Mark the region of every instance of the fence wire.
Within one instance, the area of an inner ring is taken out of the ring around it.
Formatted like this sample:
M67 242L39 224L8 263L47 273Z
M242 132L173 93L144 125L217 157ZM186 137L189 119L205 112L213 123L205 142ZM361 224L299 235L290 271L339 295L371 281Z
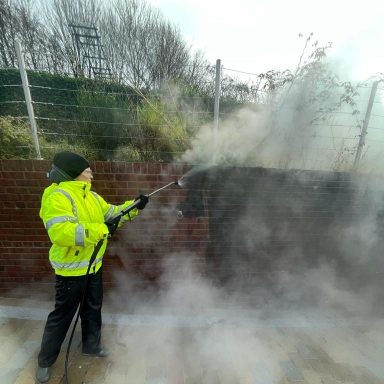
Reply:
M181 159L184 152L191 149L192 145L211 146L211 150L220 151L222 147L231 147L232 152L242 151L241 146L249 147L249 141L254 141L256 149L269 136L276 136L276 142L283 142L288 147L281 150L286 156L289 151L296 160L288 164L289 167L314 169L331 168L335 170L351 169L359 145L363 146L360 168L364 169L381 168L380 159L384 137L384 110L383 106L384 88L380 83L371 108L366 138L362 144L360 139L363 125L367 117L367 112L372 84L363 84L358 87L353 107L337 102L344 97L342 88L331 96L335 99L334 107L318 111L312 110L299 113L300 106L291 95L284 102L272 104L258 74L223 67L219 115L220 125L214 141L200 143L192 138L212 129L214 98L183 94L178 89L169 87L157 93L145 94L132 87L115 87L109 82L93 82L66 76L67 81L57 81L58 77L46 72L46 81L42 83L43 71L28 70L29 85L41 149L44 157L50 157L56 149L66 147L78 147L89 156L100 160L147 161L171 161ZM5 84L0 84L0 115L11 121L19 121L28 126L28 115L20 78L16 71ZM237 95L237 103L223 89L230 75L237 74L248 76L248 88L244 88L244 94ZM270 126L263 136L258 132L264 129L259 120ZM33 150L15 156L33 156ZM18 148L29 148L25 143L15 143ZM250 165L274 165L274 163L256 163ZM270 121L265 123L266 110ZM236 140L229 134L232 129ZM276 163L281 166L280 160Z

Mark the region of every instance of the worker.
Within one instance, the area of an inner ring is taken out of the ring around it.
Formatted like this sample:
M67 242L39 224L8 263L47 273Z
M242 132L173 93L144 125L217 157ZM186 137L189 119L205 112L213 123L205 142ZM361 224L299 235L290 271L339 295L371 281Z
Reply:
M42 198L40 214L52 244L49 253L49 259L55 274L55 308L48 316L41 343L36 374L37 382L44 383L50 380L51 366L55 363L70 325L85 292L80 312L82 335L82 353L89 356L106 357L108 353L101 343L101 330L102 320L101 313L103 292L102 281L102 262L108 239L116 229L116 224L110 220L135 201L140 200L139 204L126 215L122 216L118 224L120 226L137 216L140 210L144 209L148 201L148 197L140 194L136 199L127 201L121 205L111 205L90 188L93 177L89 162L77 153L66 151L55 154L48 177L53 183L45 189ZM87 275L90 260L96 245L103 239L102 245Z

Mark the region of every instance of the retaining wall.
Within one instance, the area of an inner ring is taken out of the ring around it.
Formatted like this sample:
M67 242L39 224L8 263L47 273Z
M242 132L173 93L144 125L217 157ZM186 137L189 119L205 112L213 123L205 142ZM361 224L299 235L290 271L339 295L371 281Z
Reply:
M0 294L25 295L26 289L30 292L39 292L50 291L54 280L52 270L48 260L48 253L50 242L39 216L40 201L44 188L50 184L45 175L50 166L49 161L29 160L0 160ZM139 285L154 283L161 272L163 258L173 254L187 253L192 260L200 269L204 269L204 258L207 239L207 219L203 217L179 219L177 215L177 206L185 197L186 191L175 186L164 190L153 196L142 214L124 227L118 230L110 242L104 261L104 280L106 289L111 288L116 282L116 273L124 272L124 276ZM189 169L184 165L107 162L92 162L91 166L94 172L93 189L111 203L118 204L127 199L132 199L140 193L148 193L178 178Z
M120 203L141 193L148 193L185 175L186 188L171 187L152 197L150 203L140 216L119 230L109 244L104 263L106 289L127 284L130 293L136 287L140 290L152 288L156 291L166 261L168 273L171 265L174 272L170 278L184 279L179 273L182 259L186 258L197 271L232 292L247 292L249 296L263 299L272 296L281 296L301 302L305 300L310 302L321 298L323 292L354 291L364 292L370 299L384 301L382 283L384 276L383 259L384 243L384 184L376 178L356 174L255 168L213 168L197 171L185 165L105 162L93 162L92 166L95 176L93 189L111 203ZM0 160L0 175L0 294L25 295L25 290L32 292L52 292L53 274L48 261L49 240L38 214L42 192L47 185L46 172L49 168L48 161ZM180 207L184 214L183 218L177 217Z

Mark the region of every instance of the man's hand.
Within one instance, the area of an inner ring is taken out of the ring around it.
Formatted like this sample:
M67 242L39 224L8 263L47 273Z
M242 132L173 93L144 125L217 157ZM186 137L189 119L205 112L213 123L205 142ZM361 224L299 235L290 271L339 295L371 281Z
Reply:
M108 228L109 233L108 238L111 238L114 233L118 227L119 222L120 221L115 219L115 220L109 222L105 222L105 224Z
M138 209L140 210L144 209L147 204L149 200L148 196L141 194L135 198L135 201L140 200L140 202L137 206Z

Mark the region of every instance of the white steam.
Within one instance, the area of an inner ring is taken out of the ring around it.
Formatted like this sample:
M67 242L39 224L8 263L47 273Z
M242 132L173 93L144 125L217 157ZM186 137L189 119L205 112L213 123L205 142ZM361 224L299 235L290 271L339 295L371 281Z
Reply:
M163 210L160 217L153 218L143 215L142 219L156 220L156 225L135 231L136 222L131 224L132 235L127 237L124 245L114 253L120 255L124 268L130 270L130 257L121 253L135 241L157 245L157 255L163 260L157 287L150 291L140 291L134 286L140 281L121 272L116 276L118 284L110 298L137 320L136 326L128 325L123 314L119 319L119 328L116 338L121 347L129 350L130 363L137 367L130 371L132 382L143 381L143 359L150 368L144 376L147 381L162 381L167 370L189 382L236 382L279 383L286 379L284 370L296 374L291 380L304 381L300 373L296 371L284 348L270 341L276 334L276 327L318 327L336 318L345 322L359 316L369 319L379 297L377 280L350 284L343 274L343 267L337 266L336 258L341 256L349 276L358 278L360 272L371 278L380 265L379 232L376 213L383 205L378 194L377 199L364 217L353 217L329 228L329 240L335 243L335 255L324 255L319 252L309 264L302 263L307 259L305 240L314 233L297 233L287 224L280 227L281 239L294 241L295 245L278 260L265 260L276 264L276 269L268 276L263 276L263 270L252 276L252 258L269 239L272 232L271 224L264 217L244 214L227 233L227 239L234 242L240 238L249 257L250 265L243 260L232 264L234 275L241 279L249 273L250 279L266 278L271 285L256 284L253 290L244 293L236 290L236 284L226 288L216 285L205 275L205 263L196 263L197 256L186 252L171 255L161 254L161 235L178 222ZM348 107L322 120L319 110L330 108L337 102L339 94L330 94L321 100L322 104L307 102L311 96L321 94L322 88L313 80L308 79L286 89L269 105L242 108L220 123L219 131L215 132L210 126L201 127L190 148L181 159L188 164L199 164L200 170L215 165L327 171L351 170L359 132L359 119L352 115ZM291 212L298 217L306 214L305 202L291 195L281 204L290 204ZM252 196L249 184L238 186L234 199L246 204L242 199L245 194ZM338 350L337 360L348 364L351 360L345 351ZM362 178L357 184L364 192L367 186ZM282 338L294 344L295 350L300 348L288 337ZM328 354L334 356L336 349L328 348ZM188 184L188 175L179 182ZM123 358L117 365L123 367L126 363ZM149 259L147 268L154 267ZM384 190L379 182L378 191Z
M153 379L159 380L165 376L170 365L174 364L176 369L182 367L182 377L201 382L223 378L240 380L250 374L254 374L256 368L263 366L263 375L270 378L273 382L278 382L282 376L277 360L271 358L273 351L260 330L260 323L251 310L245 317L247 310L234 305L232 298L225 296L224 292L214 286L197 271L188 254L176 254L164 260L164 272L161 283L162 287L160 296L157 302L151 302L150 309L144 301L135 308L135 314L139 316L151 314L156 320L149 325L143 321L140 326L128 330L123 317L120 323L118 334L119 343L135 351L136 355L144 357L147 366L158 368ZM228 302L232 302L232 306L228 307Z
M196 135L191 149L184 154L182 158L186 163L195 164L242 166L257 166L269 168L338 171L348 171L352 169L368 104L372 82L357 88L357 94L350 96L348 88L328 87L326 83L318 81L315 73L313 78L300 79L281 90L268 104L253 106L246 106L234 112L227 118L221 120L217 131L210 125L203 126ZM372 172L377 173L384 170L384 162L379 155L380 145L384 139L384 130L379 129L384 117L384 108L381 88L379 86L373 105L368 132L359 169L367 173ZM338 105L341 99L349 101ZM331 67L324 65L324 71Z

